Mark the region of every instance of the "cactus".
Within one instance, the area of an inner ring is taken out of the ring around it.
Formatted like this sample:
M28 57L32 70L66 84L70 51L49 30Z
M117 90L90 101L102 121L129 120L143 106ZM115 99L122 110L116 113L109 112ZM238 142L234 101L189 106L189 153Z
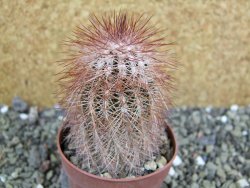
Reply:
M115 178L127 176L129 174L138 175L142 175L143 171L141 167L147 161L158 155L162 142L160 138L164 133L164 112L171 104L170 98L173 85L171 76L162 71L167 68L171 69L175 67L175 61L171 60L170 52L165 50L165 46L171 45L164 42L165 37L161 36L162 31L149 23L151 19L143 15L129 14L125 12L116 12L109 14L105 14L101 18L94 15L90 15L90 24L87 26L79 26L74 32L74 37L66 42L69 47L69 58L62 61L65 67L60 78L60 103L66 111L66 115L64 125L70 129L65 141L69 144L69 148L75 151L74 154L77 157L79 166L83 169L95 169L99 174L107 172Z

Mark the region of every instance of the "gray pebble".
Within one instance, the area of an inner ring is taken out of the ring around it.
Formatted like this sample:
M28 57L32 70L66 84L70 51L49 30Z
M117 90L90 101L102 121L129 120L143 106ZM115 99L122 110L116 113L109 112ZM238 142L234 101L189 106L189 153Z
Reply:
M46 179L49 180L53 177L53 171L51 170L49 171L48 171L46 175Z
M249 187L249 184L246 179L241 179L237 181L238 186L241 188L245 188Z
M37 121L38 117L38 108L36 107L30 107L29 112L29 116L28 114L29 120L30 123L35 123Z
M147 170L155 171L157 167L157 166L156 162L152 160L153 161L149 161L144 164L144 168Z
M107 172L102 174L101 173L101 177L109 178L109 179L113 177Z
M156 163L158 167L158 168L162 168L166 165L167 161L165 157L163 156L161 156L156 159ZM153 163L150 165L155 165ZM144 166L146 169L145 165Z
M19 97L14 97L14 99L12 101L12 106L15 111L20 112L26 112L28 109L28 104Z
M41 162L41 160L39 150L37 146L32 146L30 152L29 151L29 156L28 160L29 164L30 165L35 168L38 168L40 166Z
M195 125L199 125L201 122L201 116L199 111L194 111L191 116L192 116L193 121Z
M47 109L42 112L42 117L49 118L55 117L56 113L55 109Z
M199 188L199 185L196 183L192 183L191 186L191 188Z
M218 168L217 170L217 174L221 179L221 180L223 183L226 179L226 175L223 169L222 168Z

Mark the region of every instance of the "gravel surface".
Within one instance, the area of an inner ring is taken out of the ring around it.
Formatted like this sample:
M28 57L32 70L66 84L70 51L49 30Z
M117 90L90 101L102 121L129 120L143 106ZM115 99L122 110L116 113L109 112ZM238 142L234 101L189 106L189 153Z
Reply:
M206 187L211 188L215 187L234 188L249 187L250 181L250 106L244 107L240 107L233 105L229 109L208 107L206 108L189 108L183 107L172 110L170 122L176 133L179 146L179 151L172 167L161 188L174 187L189 187L193 188ZM55 188L60 187L64 188L68 187L65 175L60 168L60 162L56 150L56 133L63 117L63 113L55 108L41 109L28 106L26 102L19 98L15 98L11 107L4 105L0 105L0 188Z

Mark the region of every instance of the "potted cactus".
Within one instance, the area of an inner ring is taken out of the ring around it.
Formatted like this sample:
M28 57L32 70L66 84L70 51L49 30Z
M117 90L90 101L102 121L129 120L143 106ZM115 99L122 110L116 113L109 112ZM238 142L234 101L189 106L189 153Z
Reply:
M170 45L164 42L164 37L159 36L160 30L149 24L150 19L143 15L129 14L125 12L115 12L99 17L95 15L90 16L90 25L77 27L73 38L66 42L69 48L69 58L63 61L65 67L59 80L60 88L59 96L61 105L66 111L62 127L58 133L57 144L63 167L69 179L70 188L98 188L102 187L131 188L159 188L168 172L177 151L176 140L171 128L166 122L166 112L171 105L170 94L173 88L172 77L163 71L175 68L175 61L171 60L169 52L164 47Z

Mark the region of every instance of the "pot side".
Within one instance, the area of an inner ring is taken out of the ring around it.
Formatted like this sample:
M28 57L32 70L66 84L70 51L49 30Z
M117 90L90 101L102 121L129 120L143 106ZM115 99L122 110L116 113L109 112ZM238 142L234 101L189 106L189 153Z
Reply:
M172 146L174 150L173 155L170 161L162 168L158 169L154 172L147 175L133 178L110 179L98 176L84 171L77 167L68 160L64 154L61 147L61 143L63 138L63 129L61 128L59 129L57 137L57 145L58 151L60 155L62 163L62 166L68 177L68 181L71 188L160 188L161 185L169 171L175 157L177 153L177 145L175 136L171 127L166 124L166 130Z

